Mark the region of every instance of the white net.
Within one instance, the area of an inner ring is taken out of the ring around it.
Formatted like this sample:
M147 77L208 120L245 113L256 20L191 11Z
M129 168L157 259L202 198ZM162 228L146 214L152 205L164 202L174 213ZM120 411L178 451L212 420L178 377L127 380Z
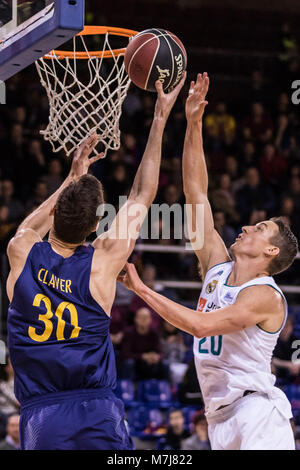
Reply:
M119 122L122 110L122 104L126 96L131 81L125 71L123 54L116 55L110 44L108 31L104 38L103 53L98 57L88 50L84 36L74 36L72 58L56 56L53 50L49 53L47 59L41 58L36 63L41 82L47 92L50 108L49 123L46 129L41 131L45 140L50 142L55 153L63 149L67 155L71 154L86 137L97 131L99 139L104 147L105 154L109 149L117 151L120 147L120 137ZM87 56L85 60L77 58L78 41L80 41ZM109 51L111 58L107 59L105 51ZM84 72L81 71L84 63Z

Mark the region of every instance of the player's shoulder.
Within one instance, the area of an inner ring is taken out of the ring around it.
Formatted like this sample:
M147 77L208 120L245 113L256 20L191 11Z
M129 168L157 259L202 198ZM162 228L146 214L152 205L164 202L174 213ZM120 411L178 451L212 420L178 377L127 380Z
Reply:
M38 233L33 230L29 228L27 228L18 231L15 235L10 241L7 248L7 252L9 259L16 256L21 255L22 257L27 256L30 250L34 244L42 241L42 240Z
M251 284L240 290L236 300L237 304L238 303L248 304L253 310L257 311L261 310L265 312L266 308L271 311L281 311L285 303L283 295L276 286L275 284Z

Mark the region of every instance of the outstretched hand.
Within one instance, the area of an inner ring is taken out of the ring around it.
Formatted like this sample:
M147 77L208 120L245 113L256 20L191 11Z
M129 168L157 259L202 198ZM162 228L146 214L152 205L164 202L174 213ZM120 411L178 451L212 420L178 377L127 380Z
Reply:
M186 78L186 71L183 77L179 83L173 90L168 93L164 92L162 83L158 80L156 81L155 86L158 94L156 103L154 116L167 120L168 117L185 82Z
M90 155L98 143L98 137L96 132L84 140L77 150L75 151L70 172L70 176L74 178L82 176L87 173L90 166L94 163L100 159L104 157L104 153L101 153L93 157L89 158Z
M189 94L186 103L186 117L188 121L196 122L201 120L203 116L205 108L208 103L206 100L206 96L208 92L209 86L209 79L208 75L205 71L203 74L198 74L196 84L193 80L190 87Z
M120 274L116 280L120 282L124 285L130 290L131 290L137 293L144 285L138 274L134 265L135 264L129 263L127 261L123 269L127 272L124 274Z

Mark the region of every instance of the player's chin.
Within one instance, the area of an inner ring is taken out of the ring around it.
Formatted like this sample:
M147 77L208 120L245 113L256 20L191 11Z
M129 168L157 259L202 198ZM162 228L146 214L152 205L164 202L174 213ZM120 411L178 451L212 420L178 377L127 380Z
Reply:
M234 242L234 243L230 245L229 249L232 251L236 249L237 245L237 242Z

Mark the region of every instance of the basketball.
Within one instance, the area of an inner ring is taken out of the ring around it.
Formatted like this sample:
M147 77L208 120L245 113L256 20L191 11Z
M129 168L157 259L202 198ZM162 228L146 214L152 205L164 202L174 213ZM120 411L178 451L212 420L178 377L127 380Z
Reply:
M162 29L156 29L152 28L141 32L134 37L130 42L125 53L125 69L133 83L140 88L149 91L156 91L155 86L155 81L160 80L163 85L164 91L170 91L179 83L183 75L187 65L187 56L185 48L181 41L174 34Z

